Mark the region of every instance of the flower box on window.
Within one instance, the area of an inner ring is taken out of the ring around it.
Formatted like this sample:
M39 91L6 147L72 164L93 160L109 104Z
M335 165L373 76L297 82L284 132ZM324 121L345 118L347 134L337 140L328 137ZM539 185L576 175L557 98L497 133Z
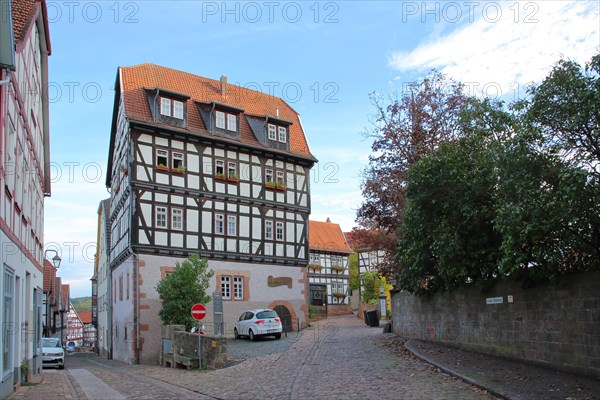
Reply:
M215 179L220 180L226 181L227 179L227 178L224 174L218 173L215 174Z
M165 171L169 171L168 167L166 165L162 164L158 164L156 167L157 170Z
M345 267L344 267L340 265L333 265L332 267L331 265L331 270L334 271L339 272L337 273L345 271Z
M309 264L309 269L311 269L316 272L316 271L320 271L322 268L323 267L319 264Z
M337 298L340 299L345 298L347 294L339 292L335 292L331 294L333 295L332 296Z
M274 189L284 191L286 190L286 186L283 183L275 181L276 182L266 182L265 185L266 188Z
M180 174L184 174L186 170L185 166L180 166L175 168L174 169L173 167L172 172Z
M227 180L231 182L239 182L239 179L234 173L230 173L228 176Z

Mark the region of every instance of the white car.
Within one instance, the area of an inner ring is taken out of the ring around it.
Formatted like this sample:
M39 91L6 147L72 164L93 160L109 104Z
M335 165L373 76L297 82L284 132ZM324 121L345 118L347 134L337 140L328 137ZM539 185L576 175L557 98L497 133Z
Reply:
M56 366L60 369L64 369L64 364L65 356L64 351L60 343L60 338L42 338L42 366Z
M247 335L251 341L254 341L257 336L273 336L277 339L281 339L282 328L281 319L275 311L270 309L254 309L243 312L236 323L234 329L234 335L236 339Z

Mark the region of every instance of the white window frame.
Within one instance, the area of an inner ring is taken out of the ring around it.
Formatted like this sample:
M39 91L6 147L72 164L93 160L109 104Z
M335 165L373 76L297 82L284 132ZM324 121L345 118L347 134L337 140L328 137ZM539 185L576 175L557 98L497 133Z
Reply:
M274 226L273 221L269 220L265 220L265 240L273 240L274 236Z
M184 119L184 109L183 102L174 100L173 103L173 117L179 119Z
M177 152L172 152L172 167L173 169L177 169L179 167L184 167L185 163L184 165L183 159L184 161L184 157L183 153Z
M273 169L265 169L265 183L271 182L272 184L274 181L274 174Z
M270 124L268 124L268 139L271 140L277 140L277 129L276 125Z
M215 234L224 235L225 233L225 218L224 214L215 214Z
M177 208L172 208L171 211L171 229L180 231L183 230L183 209Z
M278 127L278 138L279 142L286 143L287 141L287 129L284 127Z
M156 166L160 165L161 163L159 159L160 158L164 158L164 163L165 167L168 167L169 166L168 161L169 152L167 150L161 149L157 149L156 152Z
M226 127L226 122L225 113L221 111L215 111L215 127L221 129L225 129Z
M236 115L232 114L227 114L227 130L235 132L237 131L237 119Z
M237 217L234 215L228 215L227 220L227 235L230 236L237 236Z
M14 345L13 340L16 335L14 323L14 285L14 271L6 267L5 266L3 273L4 282L3 283L3 290L4 294L3 299L3 311L2 329L4 330L3 335L3 368L2 375L4 379L13 371Z
M225 173L225 161L221 159L217 159L216 161L215 159L215 175L219 175L220 174L224 176L226 176Z
M280 221L276 221L275 224L275 240L278 241L283 241L285 240L284 227L284 222Z
M167 223L167 219L168 211L167 207L163 206L155 206L155 227L158 228L168 228Z
M276 171L276 182L280 183L281 184L285 185L285 175L283 171Z
M222 299L230 300L231 298L231 277L229 276L221 276L221 293Z
M233 280L234 290L234 300L243 300L244 296L244 281L242 276L234 276Z
M161 97L160 108L160 114L163 115L167 116L171 116L171 100L167 98L163 97Z
M230 178L236 178L238 177L237 170L237 163L233 162L228 162L227 165L227 177Z

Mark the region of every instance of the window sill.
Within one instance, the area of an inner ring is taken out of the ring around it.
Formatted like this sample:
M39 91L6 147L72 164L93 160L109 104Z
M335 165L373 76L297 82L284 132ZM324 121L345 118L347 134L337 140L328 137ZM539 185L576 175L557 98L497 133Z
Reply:
M183 175L185 174L185 170L172 169L171 172L174 173L178 174Z
M168 172L169 170L169 168L164 166L157 165L156 168L157 170L164 171Z
M227 178L224 176L219 175L215 175L215 177L214 177L216 180L227 181Z

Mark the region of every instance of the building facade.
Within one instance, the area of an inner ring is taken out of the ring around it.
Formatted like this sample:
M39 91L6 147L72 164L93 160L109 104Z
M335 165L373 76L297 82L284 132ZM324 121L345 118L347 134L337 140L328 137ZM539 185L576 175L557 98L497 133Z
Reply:
M78 312L74 308L70 303L69 308L66 319L67 320L66 333L66 342L74 341L76 346L83 346L83 341L84 337L83 333L84 329L84 324Z
M23 381L21 365L28 365L28 370L35 374L41 371L41 347L43 311L43 259L44 198L50 195L49 154L49 124L48 99L44 94L48 85L48 57L50 53L50 45L45 1L2 1L2 44L12 37L4 34L11 31L14 44L14 64L10 65L3 62L0 68L0 189L0 246L2 301L0 309L0 338L3 354L0 358L0 371L2 380L0 391L2 398L13 392L15 385Z
M97 279L92 283L96 285L97 299L97 317L94 324L97 334L96 342L98 354L104 358L111 359L111 342L112 332L111 313L112 309L111 304L112 295L110 269L108 263L108 258L110 247L110 222L109 218L110 206L110 199L106 199L101 201L98 209L97 250L94 267L95 271L94 275Z
M109 155L107 186L111 189L109 262L111 273L113 358L132 363L157 363L161 345L159 312L161 305L155 285L191 254L198 254L209 259L209 268L215 271L209 292L222 294L225 331L230 334L242 310L261 307L277 308L288 316L294 328L307 323L307 307L308 219L310 212L309 172L316 161L310 152L298 114L282 99L227 83L227 79L214 80L151 64L118 68ZM214 321L212 303L208 303L206 323L208 330Z
M309 239L310 251L308 270L309 294L309 305L314 314L338 315L351 313L349 281L349 256L352 252L339 225L334 223L333 224L328 218L326 222L310 221Z

